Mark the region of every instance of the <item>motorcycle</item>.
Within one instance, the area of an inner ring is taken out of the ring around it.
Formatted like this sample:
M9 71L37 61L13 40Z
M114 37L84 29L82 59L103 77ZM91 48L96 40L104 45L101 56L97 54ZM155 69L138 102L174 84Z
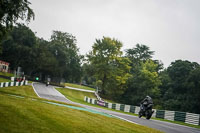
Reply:
M49 84L49 82L46 82L46 86L50 85Z
M152 109L152 106L154 105L150 104L148 106L147 102L142 103L144 104L140 104L139 118L143 117L142 116L146 117L147 120L149 120L154 112Z

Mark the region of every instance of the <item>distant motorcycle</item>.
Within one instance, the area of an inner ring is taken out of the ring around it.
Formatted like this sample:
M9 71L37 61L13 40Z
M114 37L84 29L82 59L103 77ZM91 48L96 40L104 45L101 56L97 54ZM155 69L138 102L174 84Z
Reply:
M50 85L49 84L49 82L46 82L46 86Z
M149 104L148 106L147 102L142 103L144 104L140 104L139 118L143 117L141 116L147 117L145 118L149 120L154 112L152 109L152 105Z

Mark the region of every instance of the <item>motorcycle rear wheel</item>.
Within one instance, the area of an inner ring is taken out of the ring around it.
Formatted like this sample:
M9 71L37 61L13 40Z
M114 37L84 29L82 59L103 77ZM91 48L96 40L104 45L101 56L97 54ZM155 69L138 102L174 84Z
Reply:
M141 118L142 116L142 114L143 113L139 112L138 117Z

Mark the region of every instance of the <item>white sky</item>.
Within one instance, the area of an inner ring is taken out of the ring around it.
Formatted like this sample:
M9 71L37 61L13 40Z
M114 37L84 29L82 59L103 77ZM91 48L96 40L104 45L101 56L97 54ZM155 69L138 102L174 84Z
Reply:
M95 39L100 39L105 36L117 39L123 43L123 49L133 48L137 43L146 45L150 47L150 50L155 51L154 59L161 60L167 68L171 62L178 59L187 60L200 63L200 0L30 0L31 6L35 13L35 20L30 22L29 27L35 32L37 32L36 36L49 40L53 30L57 30L69 33L77 37L77 45L80 49L80 54L85 54L91 50Z

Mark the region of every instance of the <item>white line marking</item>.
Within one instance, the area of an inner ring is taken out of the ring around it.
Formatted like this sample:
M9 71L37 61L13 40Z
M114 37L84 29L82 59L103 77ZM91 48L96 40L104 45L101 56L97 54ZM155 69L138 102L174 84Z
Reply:
M65 88L75 90L87 92L95 93L95 91L82 89L78 88L71 87L67 86L65 86Z
M37 96L41 98L35 89L33 85L34 82L32 82L32 85L33 89Z
M107 113L110 115L118 118L126 121L134 124L141 125L137 123L126 119L112 114Z

